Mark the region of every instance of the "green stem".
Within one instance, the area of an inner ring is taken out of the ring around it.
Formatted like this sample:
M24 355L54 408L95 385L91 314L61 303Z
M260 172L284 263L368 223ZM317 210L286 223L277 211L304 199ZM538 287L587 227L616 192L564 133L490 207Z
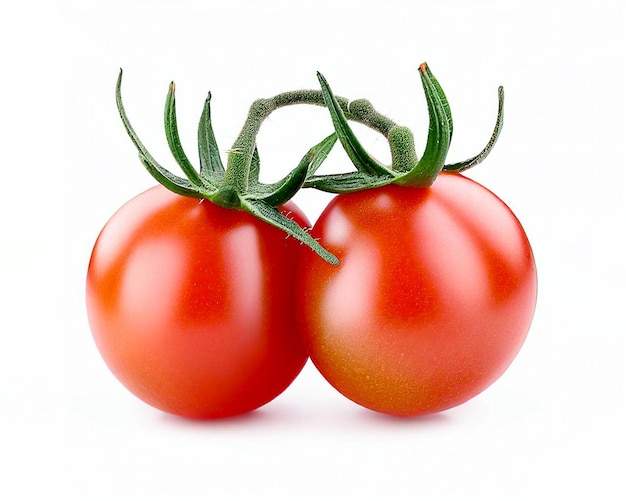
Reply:
M302 104L325 106L322 90L298 90L282 93L268 99L257 99L251 106L245 123L240 133L229 152L226 171L223 183L223 189L230 192L224 196L218 195L212 202L232 208L240 208L240 202L233 195L233 190L237 193L244 193L248 192L250 167L256 144L256 138L263 122L270 114L280 108L293 105ZM337 97L339 104L347 119L361 123L380 133L386 138L397 126L392 120L377 112L367 100L361 99L352 102L345 98Z

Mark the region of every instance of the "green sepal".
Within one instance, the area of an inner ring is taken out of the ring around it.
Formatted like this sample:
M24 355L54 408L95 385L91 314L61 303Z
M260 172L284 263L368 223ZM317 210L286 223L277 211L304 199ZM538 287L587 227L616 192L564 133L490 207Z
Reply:
M255 184L251 182L249 187L250 193L244 198L263 201L269 205L274 206L282 205L292 198L295 194L302 186L306 178L308 170L308 164L304 163L299 165L286 176L278 182L270 184L265 184L261 183Z
M180 195L196 198L210 198L213 193L208 191L201 190L188 180L175 175L166 169L155 163L153 158L147 159L140 151L139 156L140 160L144 166L157 182L169 190Z
M431 185L444 167L446 157L450 146L452 130L452 119L449 109L448 102L439 84L430 71L425 63L420 66L420 74L427 102L429 117L429 129L426 146L422 157L413 169L397 178L396 184L415 187L427 187Z
M211 93L209 92L204 105L198 128L198 144L200 163L200 175L202 179L216 186L218 186L223 181L225 170L219 152L212 126L210 107Z
M488 156L495 145L502 129L503 123L504 94L504 90L501 85L498 89L498 111L495 126L491 136L486 146L479 154L464 161L453 164L444 165L443 170L455 172L462 172L479 164Z
M375 177L380 176L386 176L391 174L390 170L372 157L360 143L349 125L338 101L325 78L319 71L317 74L322 90L324 101L330 113L335 130L340 141L350 159L358 171Z
M195 186L201 186L204 184L199 175L191 163L183 150L178 131L176 115L175 84L171 81L166 99L164 118L165 132L169 148L172 154L186 176ZM211 183L213 189L214 187Z
M116 86L116 102L119 114L126 131L137 150L141 161L151 175L161 184L172 191L178 194L198 198L205 198L211 196L212 191L208 190L204 190L199 187L194 185L188 180L174 174L159 164L152 156L145 147L134 130L126 114L123 104L121 94L121 87L123 72L121 68L120 70Z
M396 177L392 176L374 176L361 172L352 172L348 173L334 174L319 176L313 176L307 179L303 186L307 188L314 188L323 191L333 193L350 193L372 188L378 187L393 183Z
M300 163L300 165L308 165L307 175L311 176L316 173L319 168L329 155L338 138L337 133L332 133L332 134L323 139L321 142L314 146L305 154Z
M309 247L327 262L334 265L339 265L339 259L319 244L306 230L301 227L293 220L284 215L275 207L269 205L262 200L244 199L242 202L242 208L249 213L271 225L281 230Z
M316 171L327 157L337 140L337 136L333 133L309 150L304 156L296 168L281 180L275 183L269 184L263 184L258 181L259 165L258 149L255 147L250 169L249 186L250 194L245 197L255 200L261 200L272 206L278 206L284 204L294 196L302 187L307 177Z
M434 89L441 102L443 109L443 111L448 123L450 143L452 139L453 133L453 123L451 111L450 107L449 102L439 82L434 76L431 71L429 65L423 64L427 75L432 83Z

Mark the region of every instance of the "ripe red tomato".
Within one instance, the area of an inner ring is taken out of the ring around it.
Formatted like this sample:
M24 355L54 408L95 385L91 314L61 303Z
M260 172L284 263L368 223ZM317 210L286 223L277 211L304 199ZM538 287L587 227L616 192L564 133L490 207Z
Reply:
M441 411L463 403L489 386L505 371L520 349L529 329L536 302L537 282L534 258L523 228L508 207L492 193L477 183L459 174L442 173L430 188L423 189L389 186L336 196L322 214L311 233L341 260L338 267L331 266L314 256L302 254L298 270L297 304L300 330L312 361L326 379L348 398L372 410L399 416L417 415Z
M252 410L270 401L286 389L302 369L307 357L295 328L293 278L301 245L294 239L286 239L285 234L243 211L223 209L209 202L177 195L159 185L130 200L110 219L97 239L88 270L86 299L89 321L97 347L114 375L134 394L153 406L167 412L191 418L210 418L230 416ZM283 207L299 225L310 226L305 216L292 202Z

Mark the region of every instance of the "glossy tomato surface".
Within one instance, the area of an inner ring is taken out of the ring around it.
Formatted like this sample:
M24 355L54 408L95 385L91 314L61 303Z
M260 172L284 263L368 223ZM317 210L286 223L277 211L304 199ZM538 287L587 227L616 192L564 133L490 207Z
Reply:
M167 412L191 418L212 418L229 416L252 410L268 402L285 390L301 370L307 358L295 328L293 278L298 254L302 248L295 239L286 239L282 232L242 211L224 209L208 202L177 195L158 185L129 201L108 222L97 239L88 270L86 294L89 322L99 351L114 375L134 394L153 406ZM302 226L310 225L302 212L290 202L284 209Z
M505 371L520 349L527 335L535 308L537 289L536 269L532 251L523 228L508 207L492 193L477 183L459 174L442 173L430 189L418 189L390 186L337 196L331 201L313 228L312 234L341 260L335 268L312 256L302 254L298 272L298 312L303 340L316 367L333 386L350 399L372 410L399 416L419 415L441 411L463 403L489 386Z

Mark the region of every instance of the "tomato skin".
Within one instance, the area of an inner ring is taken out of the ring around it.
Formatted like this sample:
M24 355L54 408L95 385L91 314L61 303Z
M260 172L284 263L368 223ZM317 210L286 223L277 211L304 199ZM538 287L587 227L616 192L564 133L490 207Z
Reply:
M312 235L341 260L337 268L302 253L298 269L297 302L300 331L312 361L324 377L340 392L360 405L379 412L401 416L412 416L437 412L456 406L477 395L500 377L520 350L528 332L536 304L537 278L533 253L523 228L508 207L489 190L459 174L442 173L430 188L419 189L391 186L335 196L313 227Z
M242 211L223 209L209 202L176 195L157 185L129 201L105 225L95 244L88 269L86 295L88 317L96 345L113 374L135 395L158 409L189 418L219 418L250 411L270 401L284 391L303 368L307 357L295 328L293 278L301 245L294 239L286 239L282 232ZM302 226L310 226L305 216L292 202L282 208Z

